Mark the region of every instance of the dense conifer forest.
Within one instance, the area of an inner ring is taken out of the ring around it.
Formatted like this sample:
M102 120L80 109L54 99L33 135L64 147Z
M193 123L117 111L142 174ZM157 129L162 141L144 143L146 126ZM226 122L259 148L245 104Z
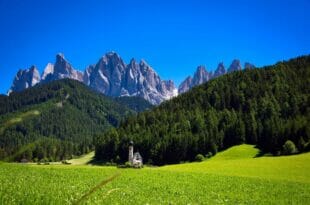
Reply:
M136 112L151 107L149 103L142 99L137 98L133 100L128 98L113 99L94 92L80 82L68 79L64 79L46 84L41 84L32 88L20 92L12 93L8 96L0 96L0 159L19 161L23 159L35 161L53 161L71 158L74 155L80 155L94 149L93 137L100 134L108 129L119 125L120 120L126 116L136 114Z
M191 161L199 154L209 156L237 144L248 143L256 145L264 153L271 153L275 155L292 154L310 150L310 56L304 56L270 66L255 69L240 71L225 75L194 88L190 91L162 104L154 109L132 116L121 122L119 129L111 129L96 139L96 160L124 162L128 159L128 142L133 139L135 145L135 150L139 150L143 157L145 162L159 165Z

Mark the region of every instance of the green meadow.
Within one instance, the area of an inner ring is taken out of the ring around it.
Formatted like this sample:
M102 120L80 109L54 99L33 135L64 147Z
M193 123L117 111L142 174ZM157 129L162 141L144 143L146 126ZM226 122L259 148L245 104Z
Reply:
M250 145L240 145L228 149L205 161L198 163L188 163L158 167L146 167L142 169L121 169L114 167L84 165L91 159L91 154L85 156L81 159L74 160L71 165L39 165L4 163L0 164L0 204L310 204L310 153L290 156L272 157L268 156L256 157L260 151Z

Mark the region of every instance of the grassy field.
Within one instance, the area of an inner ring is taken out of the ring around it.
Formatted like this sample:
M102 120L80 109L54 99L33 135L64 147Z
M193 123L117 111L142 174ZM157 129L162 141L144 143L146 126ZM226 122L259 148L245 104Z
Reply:
M259 151L249 145L240 145L227 150L208 160L200 163L190 163L153 168L133 169L118 169L114 167L107 167L80 165L76 166L68 165L42 165L0 164L0 204L124 204L310 204L310 153L284 157L255 157ZM80 201L80 199L94 187L116 173L120 174L114 180L95 190L92 194ZM83 162L79 161L79 164L87 163L85 159L91 155L85 157Z
M69 160L67 161L73 165L86 165L90 162L91 162L93 158L95 153L93 152L95 151L91 152L82 156L81 157Z

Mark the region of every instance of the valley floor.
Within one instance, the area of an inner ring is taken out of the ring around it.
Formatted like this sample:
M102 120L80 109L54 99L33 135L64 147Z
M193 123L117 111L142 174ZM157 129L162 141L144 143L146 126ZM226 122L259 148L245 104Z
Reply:
M70 165L36 165L14 164L0 163L0 204L119 204L310 204L310 153L291 156L277 157L255 157L258 152L252 145L240 145L229 149L204 162L165 166L157 168L129 169L118 169L114 167L105 167L80 165L76 166ZM115 174L120 174L110 182L97 189L93 189L93 193L81 200L80 199L94 187ZM78 164L82 164L80 160Z

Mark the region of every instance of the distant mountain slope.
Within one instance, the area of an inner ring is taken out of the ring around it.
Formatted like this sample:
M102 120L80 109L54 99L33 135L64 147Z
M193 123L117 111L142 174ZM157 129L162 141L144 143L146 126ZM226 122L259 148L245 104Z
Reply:
M36 86L21 92L11 93L10 97L4 96L0 96L0 159L7 157L20 152L15 158L15 160L36 158L40 159L45 158L49 158L53 160L68 158L73 154L77 155L87 152L93 148L93 140L94 136L113 126L117 126L121 119L136 112L128 107L135 107L138 112L148 108L149 104L143 99L136 100L127 99L128 103L124 100L120 103L110 97L106 97L90 89L78 81L64 79Z
M119 158L123 161L127 161L127 145L130 140L134 140L136 149L140 151L145 162L151 162L157 164L177 163L181 161L194 160L198 153L205 155L211 152L215 154L218 150L222 150L237 144L246 143L255 144L264 152L270 152L274 154L288 154L288 149L283 145L290 139L295 145L297 150L289 146L292 153L310 150L310 56L304 56L259 69L249 69L234 72L221 76L191 90L151 110L129 118L121 124L119 129L113 129L103 135L96 148L96 158L102 160L109 160ZM113 148L106 147L113 143ZM236 65L232 70L239 69Z

